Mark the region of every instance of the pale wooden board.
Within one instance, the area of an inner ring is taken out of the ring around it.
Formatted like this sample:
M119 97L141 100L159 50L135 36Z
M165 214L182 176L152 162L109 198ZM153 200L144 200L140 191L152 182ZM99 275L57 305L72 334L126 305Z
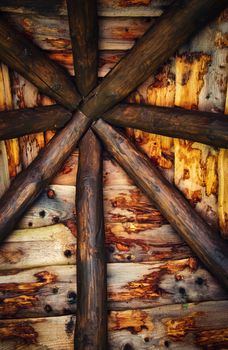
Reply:
M4 180L6 187L1 190L2 195L8 186L7 181L8 176L11 178L15 177L21 169L20 155L20 151L18 139L10 140L5 141L5 145L7 153L8 161L8 165L5 159L4 154L1 160L5 162L3 162L0 170L2 174L1 176L7 180ZM9 72L8 67L0 62L0 111L13 109L13 104L11 90L11 86ZM4 146L2 146L3 154L4 152Z
M194 256L192 252L179 236L174 231L170 225L161 225L154 223L145 223L126 222L122 223L105 223L106 247L107 261L112 262L128 262L161 261L181 259ZM18 230L14 231L0 248L0 257L1 269L5 270L37 267L49 265L62 265L75 263L76 240L77 231L75 222L68 220L65 225L60 224L38 228ZM70 249L70 254L65 253Z
M205 348L222 349L227 349L227 327L228 317L226 312L228 305L228 301L222 301L218 302L207 302L196 304L175 305L159 307L151 309L137 310L114 311L109 314L109 348L115 350L150 350L181 349L193 350ZM0 344L2 350L20 350L24 349L31 350L73 350L73 336L75 325L75 317L71 315L66 316L41 318L27 318L15 320L0 320Z
M118 16L159 16L163 11L171 2L171 0L152 0L154 1L146 0L122 0L118 1L114 0L98 0L98 11L100 16ZM49 1L48 4L45 0L33 1L26 2L22 0L21 1L15 0L2 0L0 4L0 10L3 11L15 13L20 13L41 15L45 15L50 17L54 15L65 16L67 15L66 1L62 0Z
M161 262L127 263L122 263L108 264L107 268L108 298L108 307L113 310L142 308L170 304L227 299L228 295L209 273L199 265L196 259L192 258L177 260L169 260ZM5 318L34 317L40 317L69 314L76 311L76 265L52 265L26 269L0 270L0 317ZM75 258L75 245L65 245L66 250L61 253L69 256L69 261ZM5 267L1 264L1 269Z

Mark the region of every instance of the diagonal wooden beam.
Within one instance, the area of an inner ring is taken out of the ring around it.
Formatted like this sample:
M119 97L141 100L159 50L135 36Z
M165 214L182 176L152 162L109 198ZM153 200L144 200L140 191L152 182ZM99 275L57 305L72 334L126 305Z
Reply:
M102 155L102 151L100 142L90 128L85 134L79 144L79 159L77 176L76 197L77 229L77 297L76 328L74 336L74 347L78 350L107 350L107 308L106 273L104 232L103 197L103 190L102 186L103 180ZM82 96L86 96L97 84L98 50L98 35L97 0L67 0L67 4L74 63L76 85Z
M220 237L218 233L213 231L211 227L205 223L184 197L159 171L151 162L148 157L141 153L123 134L119 133L112 127L100 119L93 124L92 128L97 133L108 150L111 154L145 194L152 200L161 212L180 235L188 244L205 265L224 286L228 289L228 248Z
M81 99L75 88L71 78L65 72L62 68L47 58L43 51L36 46L23 35L10 26L1 13L0 20L0 59L10 67L18 72L28 80L38 87L40 91L48 95L64 106L73 111L77 106Z
M118 105L104 114L101 118L114 125L133 128L162 135L190 140L218 147L228 148L228 119L224 114L189 110L178 108L173 108L128 104L118 104Z
M82 108L83 113L79 111L75 113L72 119L67 125L64 130L54 137L46 148L28 168L16 178L13 184L3 197L1 201L0 210L0 240L4 239L24 212L32 203L66 159L75 146L79 139L89 126L91 122L87 117L97 117L125 97L139 84L158 68L160 64L164 62L169 54L172 54L177 48L180 45L205 23L217 15L226 5L226 1L207 0L203 1L193 0L178 0L170 8L165 15L161 16L158 21L141 39L129 54L124 58L92 93L91 92L84 102ZM35 65L37 57L32 57ZM199 251L203 244L199 241ZM15 65L12 59L11 66ZM221 263L221 269L223 272L223 267ZM160 40L161 36L165 40ZM210 259L214 260L213 255ZM167 54L166 49L170 52Z

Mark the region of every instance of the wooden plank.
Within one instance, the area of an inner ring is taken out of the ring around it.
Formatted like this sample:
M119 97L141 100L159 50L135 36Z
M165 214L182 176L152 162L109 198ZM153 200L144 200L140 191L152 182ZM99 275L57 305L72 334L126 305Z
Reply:
M161 225L159 222L149 223L126 222L120 223L106 223L105 231L106 239L107 262L132 262L176 260L194 256L187 246L168 224ZM77 235L76 225L73 220L67 220L64 224L60 224L38 228L32 228L14 231L0 249L1 256L0 261L4 270L13 269L27 268L38 267L48 265L62 265L75 262L75 254L64 254L68 248L66 247L71 247L74 253L76 250L76 240L72 237ZM43 253L45 250L45 258Z
M165 306L151 309L137 310L114 311L109 314L109 348L114 350L121 349L137 349L148 350L152 348L157 349L165 349L168 347L178 349L197 350L203 347L221 349L227 348L227 301L221 301L219 302L206 302L198 304L192 304ZM16 320L0 320L0 342L2 350L21 349L25 346L30 350L40 349L61 350L68 350L72 349L73 341L73 331L75 322L75 318L72 314L67 316L40 318L27 318Z
M148 0L135 0L121 1L117 2L114 0L99 0L98 5L98 11L100 16L118 16L159 16L163 11L171 2L170 0L154 0L152 3ZM15 0L2 0L0 6L0 10L6 12L31 14L51 16L55 15L63 16L67 16L66 2L63 0L50 1L48 7L44 0L40 0L38 4L36 1L31 1L27 2Z
M208 272L198 264L197 260L193 258L178 260L168 260L161 262L127 263L122 263L108 264L108 308L112 310L120 310L151 307L172 304L194 302L198 302L210 300L222 300L226 299L228 295ZM76 312L76 302L77 298L76 285L76 265L53 265L27 269L1 270L0 277L0 299L1 301L0 312L0 318L42 317L68 314ZM76 253L73 247L68 247L69 258L74 255L74 259Z
M218 165L217 169L218 173L218 213L219 225L221 232L223 238L227 239L228 237L228 153L227 149L220 149L218 157ZM228 89L227 91L225 113L228 114Z
M93 130L98 134L107 149L123 168L130 175L137 185L156 205L170 223L197 255L205 265L220 281L224 286L228 287L228 273L227 275L228 261L227 257L228 251L222 240L215 231L211 229L209 225L197 214L187 201L175 187L171 185L169 181L164 177L155 166L152 166L148 158L143 154L138 151L134 144L129 141L123 134L114 130L110 125L100 119L92 125ZM220 254L214 254L215 249Z
M8 164L5 161L3 165L2 163L3 168L2 168L4 173L3 177L8 178L8 173L11 179L16 176L21 169L20 154L19 144L17 139L13 139L5 141L6 152L7 150ZM8 68L4 64L0 64L0 110L2 111L6 110L10 110L13 108L13 104L11 91L10 78ZM3 189L1 195L8 188L5 188L3 192Z
M187 46L184 49L189 51L180 54L176 61L176 89L175 104L178 106L191 109L197 109L206 111L223 112L224 108L226 87L227 71L226 54L225 50L220 47L215 43L219 32L222 36L226 27L224 17L222 15L214 21L209 28L204 30ZM218 227L218 210L217 206L218 194L218 177L217 173L218 153L217 148L209 147L195 142L191 142L184 140L175 140L175 183L188 199L200 214L204 218L214 227Z
M1 16L0 24L1 28L0 47L0 56L1 60L29 80L39 88L39 90L53 98L57 101L67 106L70 110L74 110L77 106L80 100L80 98L71 80L59 66L47 59L46 55L25 36L18 31L16 31L14 27L9 25L7 21Z
M0 141L0 167L1 171L0 176L0 198L3 194L8 188L10 184L10 179L8 165L8 161L6 149L5 144L3 141Z

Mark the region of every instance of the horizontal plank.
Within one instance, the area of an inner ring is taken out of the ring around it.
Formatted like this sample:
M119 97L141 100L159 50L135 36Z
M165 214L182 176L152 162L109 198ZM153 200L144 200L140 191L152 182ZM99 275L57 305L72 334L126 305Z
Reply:
M17 15L12 14L6 18L18 29L24 32L40 47L45 50L56 51L71 50L71 43L69 29L68 18L62 17L53 17L25 15L15 14ZM99 21L99 50L126 50L130 49L138 38L140 38L151 25L154 19L148 18L101 18Z
M169 260L162 262L128 263L122 264L123 263L108 264L107 270L108 282L108 305L109 309L114 310L153 307L161 305L226 299L228 295L206 270L200 266L195 258L189 258L178 260ZM7 318L49 316L69 314L75 312L77 296L76 289L76 265L45 266L27 269L0 270L0 317ZM75 254L74 245L62 252L71 259Z
M109 314L109 348L114 350L127 349L135 350L140 349L144 350L155 349L180 349L193 350L205 348L224 349L227 347L227 335L228 331L227 326L228 318L227 313L228 301L221 301L219 302L205 302L197 304L174 305L158 307L151 309L135 310L113 311ZM56 350L71 350L73 345L73 334L75 326L75 316L71 315L56 317L28 318L10 320L0 319L0 344L2 350L21 349L25 347L29 350L43 349Z
M107 222L127 222L150 223L156 223L157 225L161 225L167 222L146 196L135 186L122 185L120 186L109 186L104 188L104 214ZM75 218L76 213L75 204L75 186L51 185L43 193L35 202L35 203L25 214L22 219L18 224L18 228L39 227L46 226Z
M75 222L69 220L64 224L60 224L38 228L18 230L13 231L13 232L0 248L0 264L2 270L19 269L22 267L25 269L50 265L63 265L75 263L76 240L77 231ZM105 227L107 260L110 262L130 262L159 261L174 260L192 257L193 253L183 241L168 224L162 226L156 223L139 223L125 222L123 223L106 223Z
M104 0L98 0L98 9L99 15L104 16L160 16L163 11L165 7L171 3L171 0L156 0L152 1L146 0L130 0L126 1ZM66 16L67 14L66 2L63 0L49 1L48 4L43 0L39 0L39 2L34 0L30 1L16 0L1 0L0 10L4 12L31 14L51 16L55 15Z

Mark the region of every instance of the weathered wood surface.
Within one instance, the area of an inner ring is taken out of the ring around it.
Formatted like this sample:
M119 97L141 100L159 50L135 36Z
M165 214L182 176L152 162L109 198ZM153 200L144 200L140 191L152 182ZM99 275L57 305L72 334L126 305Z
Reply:
M197 30L214 17L226 6L226 1L220 1L219 6L213 0L209 0L201 4L194 0L190 2L186 2L185 6L177 1L156 23L137 43L133 50L118 64L115 67L105 80L86 98L82 106L82 110L88 117L97 117L125 97L168 58L175 50ZM54 166L48 168L49 174L44 181L36 180L37 186L30 186L29 194L25 188L26 179L31 185L30 170L27 174L27 179L22 175L14 184L4 197L4 204L0 209L7 212L1 226L1 231L2 239L9 233L15 223L32 201L39 193L41 189L48 182L72 149L75 144L85 131L89 123L85 116L80 113L78 118L73 118L66 129L50 142L47 150L43 154L44 161L41 156L31 168L37 172L36 163L43 168L43 163L52 163ZM43 63L43 58L39 50L25 39L20 45L16 39L15 48L16 57L10 56L10 62L12 66L18 68L18 63L23 69L25 62L20 55L21 50L30 44L30 49L29 62L34 58L32 52L37 53ZM3 47L8 51L14 42L12 28L6 24L7 31L11 40L6 41L3 35ZM76 133L74 140L71 132L80 117L81 120L80 131ZM166 38L167 41L161 41L160 36L164 31L169 33ZM64 140L67 146L64 153L61 149L60 142ZM74 96L74 107L78 102L78 96L76 92L71 92ZM58 100L69 106L70 101L66 101L58 95ZM180 31L181 33L175 41L175 45L171 44L172 40ZM196 15L197 26L191 20L192 16ZM55 167L51 157L54 153L56 156ZM126 65L131 73L126 72ZM22 203L19 198L24 196ZM51 69L53 69L53 65L49 62ZM67 133L69 138L67 143L66 138ZM53 96L53 92L51 88L50 94ZM207 15L205 16L205 9L207 9ZM14 204L14 210L12 210L12 203ZM156 50L156 56L152 55ZM70 79L66 77L66 83ZM141 70L136 69L139 65ZM44 91L47 89L46 83ZM185 31L181 30L184 26ZM175 26L172 24L175 20Z
M117 132L109 125L100 119L92 125L93 129L99 136L107 149L115 158L127 173L131 176L134 181L147 195L156 205L171 224L193 250L210 271L216 276L224 286L228 287L228 276L227 272L228 266L228 248L224 244L218 233L212 230L201 218L189 204L177 189L175 189L149 161L142 153L138 152L135 146L122 134ZM216 256L213 252L217 252Z
M225 349L227 346L227 301L221 301L219 302L207 302L199 304L172 305L172 306L140 310L112 311L109 316L109 348L114 350L127 349L135 350L140 349L144 350L153 348L158 349L165 349L169 348L195 350L204 348ZM3 350L20 349L26 346L26 349L33 350L38 349L63 350L68 350L72 349L75 317L71 315L66 316L42 318L26 318L19 320L0 320L0 345Z
M148 0L135 0L121 1L117 2L114 0L99 0L98 3L98 11L100 16L159 16L163 11L171 2L170 0L156 0L152 2ZM21 13L41 15L45 15L50 17L54 15L62 16L66 16L67 12L66 1L62 0L58 0L47 4L44 0L40 0L38 4L36 1L27 2L15 0L1 0L0 10L6 12Z
M1 200L1 210L0 237L1 241L5 238L7 234L11 232L13 228L23 213L33 202L52 178L54 173L56 173L75 147L78 141L87 128L90 121L79 111L74 113L74 115L68 124L68 127L63 129L60 133L53 138L46 147L32 163L29 167L19 174ZM61 149L61 153L59 152L59 148Z
M85 134L79 144L79 163L77 175L76 201L77 217L77 227L78 231L77 238L77 301L76 326L74 338L74 348L80 350L88 349L95 350L107 350L107 286L104 235L104 225L102 175L102 151L100 142L90 128ZM75 73L75 79L78 90L83 97L87 96L92 89L96 87L97 83L98 51L98 32L97 1L67 0L69 23L73 53Z
M73 111L77 106L80 100L80 98L70 78L64 73L63 69L51 61L47 59L45 54L22 34L16 31L13 27L9 25L5 19L1 15L0 24L0 56L1 60L12 68L15 69L27 79L36 85L43 93L47 94L59 102L62 103Z
M10 139L28 134L39 132L43 132L51 129L55 129L62 128L67 122L71 117L71 113L59 105L52 105L54 106L39 107L22 109L18 110L5 111L0 113L0 140Z
M219 147L228 148L228 124L227 117L222 114L218 114L205 112L197 112L174 108L170 108L134 105L120 104L113 109L106 112L102 118L116 126L129 127L159 134L178 138L182 138L208 144L214 146Z
M18 139L14 139L5 141L5 146L1 146L4 154L4 148L6 148L8 160L6 163L6 159L2 158L1 169L1 176L6 179L5 186L1 188L1 194L3 194L8 187L9 183L7 179L15 177L21 169L20 153L20 149ZM13 103L11 91L11 86L9 72L8 67L1 63L0 68L0 110L2 111L7 110L11 110L13 107Z
M121 264L123 263L108 264L108 277L107 281L108 287L108 308L112 310L120 310L150 307L180 303L197 302L212 300L223 300L227 298L227 294L209 273L199 265L197 260L192 258L177 260L169 260L161 262L129 263ZM76 290L76 265L53 265L27 269L0 270L0 298L1 302L0 313L0 318L42 317L68 314L76 312L77 291ZM75 257L75 251L71 248L72 255Z

